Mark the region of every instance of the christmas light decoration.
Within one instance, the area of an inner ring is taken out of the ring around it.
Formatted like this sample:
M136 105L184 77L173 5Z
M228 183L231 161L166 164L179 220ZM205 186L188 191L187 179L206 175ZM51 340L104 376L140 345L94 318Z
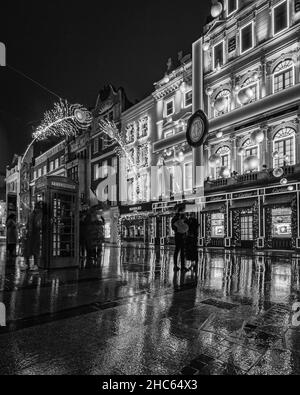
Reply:
M45 113L44 118L40 126L36 130L33 135L33 140L42 140L52 136L60 136L64 137L73 136L81 130L86 130L91 125L92 121L92 116L90 112L82 106L78 104L73 105L69 105L68 101L62 101L54 104L54 109L50 110Z

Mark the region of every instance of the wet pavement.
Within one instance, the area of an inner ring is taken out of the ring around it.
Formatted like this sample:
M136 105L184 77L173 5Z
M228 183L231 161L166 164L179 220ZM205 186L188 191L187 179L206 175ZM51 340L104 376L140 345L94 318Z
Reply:
M300 327L293 311L294 304L300 300L300 256L290 253L263 253L212 251L204 253L200 251L197 270L184 273L173 271L173 251L138 247L106 248L101 259L90 267L49 272L41 271L37 273L21 272L15 264L6 265L5 248L0 245L0 299L7 307L7 326L0 329L0 374L37 375L67 374L86 375L162 375L300 375Z

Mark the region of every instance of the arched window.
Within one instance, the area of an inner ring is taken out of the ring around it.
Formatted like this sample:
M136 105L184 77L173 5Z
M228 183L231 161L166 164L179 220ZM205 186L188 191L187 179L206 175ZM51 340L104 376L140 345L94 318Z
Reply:
M243 160L242 167L244 173L245 171L244 164L244 160L250 157L251 156L255 156L259 158L259 148L258 146L253 144L250 138L244 142L243 147L245 151L243 156ZM257 169L253 169L252 171L259 171L259 168L255 168Z
M278 66L274 69L273 74L273 92L276 93L285 89L292 87L295 83L295 69L294 62L290 59L288 59L278 64Z
M251 89L253 92L253 97L249 97L249 101L247 104L258 100L259 98L259 81L253 77L249 77L251 78L247 78L242 85L241 90Z
M289 127L287 127L282 129L275 135L273 143L273 152L278 152L278 156L277 154L274 158L273 163L274 168L279 167L290 165L295 165L296 159L296 135L295 130Z
M230 110L230 100L231 92L227 89L225 89L221 91L216 97L213 104L215 117L217 117L229 112Z
M225 147L222 147L218 150L217 150L216 154L220 155L221 159L221 163L220 167L217 167L216 170L216 179L221 178L220 171L222 167L227 167L230 171L231 167L231 155L230 148L227 146L223 146Z

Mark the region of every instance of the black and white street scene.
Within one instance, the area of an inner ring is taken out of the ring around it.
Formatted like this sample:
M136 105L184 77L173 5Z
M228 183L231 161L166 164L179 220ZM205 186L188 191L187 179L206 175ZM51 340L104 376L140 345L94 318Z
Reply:
M49 376L108 376L116 378L126 376L159 376L182 383L185 377L196 377L187 384L197 386L197 376L223 375L236 376L300 375L300 0L226 0L143 2L103 2L90 0L78 6L70 1L28 1L5 5L0 30L0 376Z

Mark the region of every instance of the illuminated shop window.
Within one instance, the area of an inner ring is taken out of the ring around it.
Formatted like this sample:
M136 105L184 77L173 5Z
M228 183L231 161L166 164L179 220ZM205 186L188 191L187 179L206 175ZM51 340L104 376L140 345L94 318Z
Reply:
M273 35L275 35L285 30L289 27L289 16L288 1L285 0L279 4L274 7L272 11L273 21Z
M193 94L192 90L188 92L185 95L185 108L186 108L192 105L193 99Z
M108 221L106 220L104 227L104 235L105 239L109 239L111 236L111 226L110 221Z
M252 241L253 239L253 215L251 214L245 214L245 213L241 215L241 240L244 241Z
M216 44L213 48L213 69L215 70L224 65L225 61L225 50L224 43L222 40L220 43Z
M227 16L229 16L235 12L236 10L237 12L238 6L238 0L227 0Z
M243 156L243 162L244 164L244 160L250 157L250 156L254 156L258 158L259 158L259 147L254 145L250 139L248 139L243 145L245 152ZM259 171L259 167L257 167L253 169L252 172L256 172ZM243 172L248 172L250 171L243 168Z
M273 152L278 152L278 156L274 156L273 167L275 168L290 165L295 165L296 155L295 147L296 139L296 135L294 129L290 128L284 128L278 132L275 136L273 144Z
M254 31L253 22L251 22L251 23L247 25L240 29L240 50L242 54L248 51L254 47Z
M289 206L288 208L284 208L272 209L272 236L275 238L288 238L292 237L292 210Z
M227 167L230 171L231 165L231 159L230 148L226 146L225 146L221 148L215 153L221 156L221 163L220 167L217 167L216 170L216 179L221 178L221 176L220 172L222 167Z
M290 59L289 59L280 63L275 69L273 73L273 92L276 93L288 88L294 86L295 82L295 73L294 62Z
M211 233L212 237L221 238L225 236L225 219L224 214L220 213L215 213L211 215Z

